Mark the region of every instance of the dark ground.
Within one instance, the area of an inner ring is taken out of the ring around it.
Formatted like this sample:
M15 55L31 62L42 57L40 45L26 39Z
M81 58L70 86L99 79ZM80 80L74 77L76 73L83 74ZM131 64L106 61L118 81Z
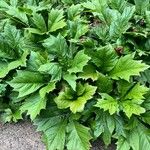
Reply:
M4 125L0 124L0 150L46 150L44 144L41 142L40 138L40 134L36 132L35 131L35 127L30 124L32 123L26 122L19 122L21 123L13 124L6 124ZM91 150L104 150L104 147L102 143L103 142L97 141L92 144L93 145ZM106 150L114 150L116 149L114 145L112 145Z

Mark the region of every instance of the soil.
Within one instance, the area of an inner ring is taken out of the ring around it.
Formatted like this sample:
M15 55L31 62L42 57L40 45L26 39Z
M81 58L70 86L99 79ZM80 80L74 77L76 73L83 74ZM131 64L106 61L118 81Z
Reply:
M37 134L36 129L30 122L26 121L27 122L21 122L14 124L6 124L4 125L0 124L0 150L46 150L46 149L43 143L41 142L40 137L41 137L40 133L38 133ZM105 149L103 144L101 141L97 141L93 143L92 146L91 150L103 150ZM113 144L106 150L114 150L116 149L114 144Z

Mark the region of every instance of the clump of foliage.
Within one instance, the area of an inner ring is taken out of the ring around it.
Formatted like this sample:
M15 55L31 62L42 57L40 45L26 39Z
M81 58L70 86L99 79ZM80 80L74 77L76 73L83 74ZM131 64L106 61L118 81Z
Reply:
M37 126L37 130L43 132L43 140L46 144L48 150L89 150L91 146L90 142L99 138L103 140L106 146L110 144L112 140L116 142L117 150L148 150L150 146L150 69L148 69L150 65L150 0L0 0L0 105L1 119L5 122L17 121L28 115L33 122Z

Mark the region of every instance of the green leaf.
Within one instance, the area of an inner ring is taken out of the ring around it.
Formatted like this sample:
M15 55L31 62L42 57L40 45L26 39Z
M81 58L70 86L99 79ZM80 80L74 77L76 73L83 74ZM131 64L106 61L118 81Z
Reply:
M145 16L146 14L146 21L149 27L150 27L150 11L146 11Z
M131 7L125 7L125 8L122 14L120 15L118 15L117 19L114 19L111 24L110 26L110 30L109 32L110 38L116 40L116 39L121 37L122 34L126 32L126 31L130 26L129 21L133 15L135 11L135 7L133 6Z
M64 12L61 8L61 10L56 9L52 9L48 15L48 30L49 32L53 32L66 26L66 22L65 22L63 14Z
M96 72L96 68L92 65L88 65L83 68L83 72L79 73L78 78L85 79L83 80L92 79L94 81L98 79L98 75L99 77L97 70Z
M111 142L111 137L113 132L115 128L115 118L108 113L107 112L100 111L96 112L96 119L94 121L94 135L96 138L100 137L101 134L103 140L106 145L109 145Z
M119 12L123 12L124 8L125 9L127 2L126 0L111 0L111 6L113 9L117 9Z
M43 32L41 32L41 30L34 28L27 28L25 29L29 31L29 33L31 33L41 35L46 34Z
M21 35L20 30L17 30L16 27L9 24L6 24L4 28L4 35L5 39L9 45L10 47L15 49L18 45L20 41L21 37Z
M3 35L1 33L0 35L0 57L2 58L11 59L15 59L16 57L15 49L14 51L9 45L7 41L5 40Z
M69 21L68 24L69 28L68 33L70 36L72 38L76 41L77 40L82 36L86 34L87 33L89 29L88 25L85 24L80 21L76 20L77 21Z
M16 110L12 112L13 111L9 108L8 108L6 109L5 109L3 114L1 114L1 118L4 123L11 122L12 121L16 123L18 120L23 119L22 116L21 112L19 111L21 110L17 110L16 108Z
M11 18L16 17L18 20L19 18L19 21L21 24L28 25L28 19L26 13L22 11L18 8L10 6L9 6L7 11L5 12L9 15L13 17Z
M125 97L130 91L131 89L132 91L132 87L133 89L136 84L137 83L130 83L127 81L123 80L119 80L118 83L118 92L120 93L120 97Z
M100 108L103 109L105 110L103 111L107 111L108 110L110 114L111 115L119 111L119 105L117 101L118 100L116 100L112 97L105 93L103 93L102 95L101 93L102 99L99 99L96 105L95 106Z
M16 7L18 3L18 0L10 0L10 2L11 6Z
M73 74L66 74L63 76L64 80L66 80L70 86L71 86L74 91L76 91L76 84L77 76Z
M47 54L43 53L35 52L31 51L30 57L27 63L27 66L29 70L36 71L41 67L39 66L46 64L47 62Z
M8 84L13 87L13 90L19 92L18 98L21 97L23 97L30 94L35 92L36 91L42 86L46 83L45 82L43 76L40 74L35 72L25 71L17 71L17 76L12 79L14 80L9 81Z
M78 122L73 121L69 123L67 127L69 135L67 141L67 149L70 150L89 150L91 146L90 143L90 139L92 138L89 132L89 128L86 127L78 123Z
M40 97L44 99L47 93L48 93L54 90L55 88L55 82L50 82L48 85L40 89L40 92L39 90Z
M125 99L131 99L136 101L145 99L146 98L142 95L145 95L148 91L149 89L146 87L139 84L141 83L137 83L128 93L127 95L126 93Z
M108 41L109 37L108 35L109 29L107 25L99 24L101 25L96 26L93 30L94 34L96 34L100 40L102 40L104 42Z
M113 87L113 83L111 79L107 76L104 75L100 73L98 73L98 78L96 82L97 89L99 93L110 93L112 91Z
M142 72L148 68L149 68L149 66L145 64L138 60L134 60L132 59L132 55L127 55L125 56L120 58L115 66L110 72L109 74L112 78L117 80L122 79L129 81L130 77L131 76L140 75L140 72Z
M149 79L150 74L150 70L148 69L146 70L143 72L142 71L140 78L139 76L139 80L143 83L143 82L146 83L146 82L150 83L150 77Z
M31 33L24 32L28 34L21 39L23 40L21 40L19 45L20 49L29 50L36 51L34 52L41 51L41 46L31 38ZM38 36L37 36L35 37L40 37Z
M92 140L102 139L105 147L101 149L107 149L112 142L118 140L116 149L121 150L150 150L150 132L148 128L150 124L150 60L150 0L25 0L0 0L0 116L4 121L15 122L27 116L38 126L38 131L42 131L43 135L42 139L46 146L45 148L49 150L89 150L91 145Z
M0 84L0 96L1 98L6 90L6 86L8 85L4 84Z
M149 89L146 87L142 85L139 84L141 83L130 83L126 81L122 80L119 81L118 89L120 94L121 94L121 98L125 100L126 99L133 99L131 100L137 103L137 104L141 104L145 98L144 96L148 91Z
M48 30L47 29L44 18L43 19L42 15L34 12L33 14L33 18L32 18L34 23L36 26L40 31L40 32L44 33Z
M0 71L0 78L4 78L9 72L10 71L19 67L19 66L24 67L26 66L26 58L28 54L28 51L25 51L22 55L20 59L13 61L9 63L0 61L1 66Z
M20 108L20 109L22 113L26 111L27 111L27 115L30 115L31 120L34 120L38 114L39 114L42 109L45 109L46 105L46 98L41 98L39 94L37 92L36 94L29 96L31 97L26 98L25 102L23 104Z
M93 1L92 2L88 1L82 4L83 6L84 7L88 9L95 10L96 9L94 3L92 3ZM95 0L95 2L96 2L96 1Z
M90 56L91 56L91 60L101 71L106 72L110 71L115 65L117 62L117 56L112 46L110 45L100 48L95 52L93 51L89 52Z
M142 115L142 121L148 124L149 126L150 124L150 112L148 111ZM145 108L145 107L144 106L144 108Z
M57 63L52 63L54 62L50 63L47 63L43 65L41 65L39 69L38 70L38 71L50 74L51 76L51 81L57 81L61 79L62 74L62 70L61 66Z
M150 130L145 128L146 127L141 126L140 125L138 129L140 141L139 142L139 150L144 150L149 148L150 146L150 133L149 135L150 131Z
M1 10L6 9L6 11L9 7L9 5L4 1L6 0L1 0L0 3L0 8Z
M0 58L12 59L16 59L16 55L15 50L12 49L9 45L5 39L4 41L4 36L0 35Z
M130 144L130 145L133 149L134 150L140 150L139 147L139 138L140 138L138 133L136 129L131 129L133 130L129 132L129 135L128 140Z
M145 1L141 0L134 0L136 8L136 11L140 14L144 14L145 12L148 8L150 1L150 0L143 0Z
M80 17L80 13L81 13L83 9L82 10L81 4L79 4L73 5L75 4L71 5L68 9L68 16L69 20L75 20Z
M129 100L125 101L123 101L122 104L123 110L128 117L129 119L133 114L137 115L141 115L139 114L145 113L145 109L139 105Z
M145 128L140 122L137 127L132 130L133 131L128 132L127 136L127 140L130 145L131 146L133 150L144 150L148 148L149 148L150 144L150 133L148 128L147 130L146 126Z
M83 68L86 64L87 66L87 64L90 59L90 57L89 57L85 54L84 53L83 49L82 51L79 51L74 58L71 63L71 66L69 70L68 68L69 73L73 73L82 72L83 70Z
M121 135L118 139L117 144L116 142L117 146L117 150L130 150L130 146L126 139L122 136Z
M43 131L46 136L47 140L47 141L46 145L47 143L48 150L53 150L55 149L60 150L64 150L65 141L66 135L66 131L67 121L65 119L61 119L60 116L52 116L54 117L44 118L39 118L34 121L34 125L37 125L38 127L38 131Z
M65 86L65 91L61 91L58 96L54 100L56 103L59 109L71 108L69 109L74 113L78 112L82 112L84 109L85 105L87 102L87 101L91 99L94 94L96 90L96 87L92 86L88 84L87 83L83 85L79 83L78 85L77 83L77 89L76 87L77 91L76 92L71 90L70 88L66 87Z
M108 2L107 0L106 1L102 0L103 1L95 0L90 0L92 1L88 1L84 3L83 2L83 6L88 9L90 9L95 12L100 13L101 13L104 8L105 10Z
M52 35L48 38L44 40L43 46L46 48L49 53L57 56L58 57L64 58L64 57L68 56L68 48L65 38L60 34L56 37L52 36Z
M110 26L114 23L113 22L117 20L117 18L121 17L121 12L120 14L117 10L108 8L106 5L104 9L104 6L101 11L101 15L99 17L101 21L102 19L105 24L106 26L107 24L106 28L107 26L107 32L108 30L107 35L108 36L110 36L110 33L109 34L110 30ZM109 38L111 41L112 39L110 39L110 37Z

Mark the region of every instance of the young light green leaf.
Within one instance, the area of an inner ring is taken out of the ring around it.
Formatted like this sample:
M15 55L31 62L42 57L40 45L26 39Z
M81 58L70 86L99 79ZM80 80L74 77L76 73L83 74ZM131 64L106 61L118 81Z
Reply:
M79 83L78 85L77 83L77 89L76 87L77 91L76 92L72 90L69 88L65 88L65 91L61 91L58 96L54 100L56 103L59 109L71 108L69 109L74 113L78 112L82 112L84 109L85 105L87 102L87 101L91 99L94 94L96 90L96 87L92 86L88 84L85 84L83 85Z
M120 96L123 100L130 99L138 104L141 104L145 98L144 95L148 92L148 88L142 85L139 84L141 83L130 83L124 80L120 80L118 84L118 88L120 95Z
M146 98L142 95L145 95L148 91L149 89L146 87L139 84L141 83L137 83L130 91L129 90L125 97L125 99L131 99L136 101L145 99Z
M83 68L86 64L87 66L87 64L90 59L90 57L85 54L84 53L83 49L82 51L79 51L74 58L71 63L71 66L69 70L68 68L69 73L73 73L82 72L83 70Z
M89 132L89 128L86 127L82 125L77 122L72 121L72 122L69 123L67 127L69 135L68 137L67 144L67 149L70 150L89 150L91 146L90 143L90 139L92 138Z
M120 58L115 66L110 72L109 74L112 78L117 80L122 79L129 81L130 77L131 76L140 75L140 71L141 72L147 69L148 67L149 69L149 66L145 64L140 61L136 60L133 60L132 55L127 55L125 56Z
M122 104L123 110L128 117L129 119L133 114L138 115L139 115L145 112L145 109L139 105L135 103L130 100L126 100L128 101L124 101L120 104Z
M119 111L119 105L117 101L118 100L116 100L112 97L109 95L105 93L103 93L102 95L101 93L102 99L99 99L96 105L95 106L100 108L103 109L105 110L103 111L107 111L108 110L110 114L111 115Z

